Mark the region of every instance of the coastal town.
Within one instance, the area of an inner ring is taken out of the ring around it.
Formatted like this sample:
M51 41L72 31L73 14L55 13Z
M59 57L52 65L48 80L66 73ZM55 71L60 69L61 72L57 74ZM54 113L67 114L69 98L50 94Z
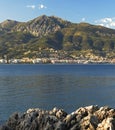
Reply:
M7 55L4 55L3 58L0 58L0 64L115 64L115 53L108 52L107 55L103 56L103 55L96 54L95 55L93 51L89 49L84 51L69 51L55 50L52 48L45 48L47 49L36 51L32 51L34 52L29 51L25 53L26 54L22 56L24 57L11 57ZM32 56L33 54L33 58Z
M91 58L93 59L83 58L79 57L75 59L69 58L71 59L66 58L68 59L64 58L66 59L53 58L49 58L45 57L43 58L30 58L14 59L8 59L10 60L4 59L0 59L0 64L59 64L57 63L62 64L115 64L115 58L113 59L108 59L101 57L95 57L95 59Z

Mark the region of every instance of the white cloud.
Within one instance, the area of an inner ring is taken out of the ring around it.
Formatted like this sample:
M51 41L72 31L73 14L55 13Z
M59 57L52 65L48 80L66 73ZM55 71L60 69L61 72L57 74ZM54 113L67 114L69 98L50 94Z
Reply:
M37 7L34 5L27 5L26 7L28 8L35 9Z
M46 9L48 7L44 6L46 5L40 4L38 6L39 9Z
M82 22L83 22L87 19L84 18L82 18Z
M98 20L95 21L96 24L110 28L115 28L115 17L109 18L111 17L106 17L108 18L105 18Z
M48 8L43 4L39 4L38 7L39 10ZM25 7L33 9L37 8L37 5L28 5Z

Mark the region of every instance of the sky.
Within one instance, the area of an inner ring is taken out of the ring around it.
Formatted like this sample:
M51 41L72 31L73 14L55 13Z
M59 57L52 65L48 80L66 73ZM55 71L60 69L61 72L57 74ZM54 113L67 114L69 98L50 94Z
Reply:
M98 25L106 26L106 27L115 29L115 0L0 0L0 23L6 20L7 19L14 20L22 22L26 22L42 15L52 16L56 16L62 18L62 19L70 21L74 23L86 22L91 24Z

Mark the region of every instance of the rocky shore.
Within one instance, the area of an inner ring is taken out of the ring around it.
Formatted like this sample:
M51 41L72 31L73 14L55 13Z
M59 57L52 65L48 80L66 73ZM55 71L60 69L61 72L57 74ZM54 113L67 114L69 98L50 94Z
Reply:
M48 110L43 110L38 108L34 109L29 109L25 112L22 114L18 113L14 113L7 121L5 124L0 127L0 130L115 130L115 109L111 108L107 106L101 107L91 105L93 106L82 107L73 112L69 114L62 109L54 108L52 110L46 111Z

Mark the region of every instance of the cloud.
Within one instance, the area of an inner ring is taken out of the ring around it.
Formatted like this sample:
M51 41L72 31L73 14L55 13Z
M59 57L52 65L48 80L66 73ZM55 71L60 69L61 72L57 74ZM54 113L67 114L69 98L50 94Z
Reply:
M83 18L81 19L83 23L86 19L84 18Z
M43 4L38 4L40 5L28 5L25 7L29 8L34 9L38 7L39 10L48 8Z
M109 18L111 17L106 17L108 18L105 18L98 20L95 21L96 24L110 28L115 28L115 17Z
M46 5L40 4L38 6L39 9L46 9L48 7L44 6Z
M26 7L28 8L35 9L37 7L34 5L27 5Z

